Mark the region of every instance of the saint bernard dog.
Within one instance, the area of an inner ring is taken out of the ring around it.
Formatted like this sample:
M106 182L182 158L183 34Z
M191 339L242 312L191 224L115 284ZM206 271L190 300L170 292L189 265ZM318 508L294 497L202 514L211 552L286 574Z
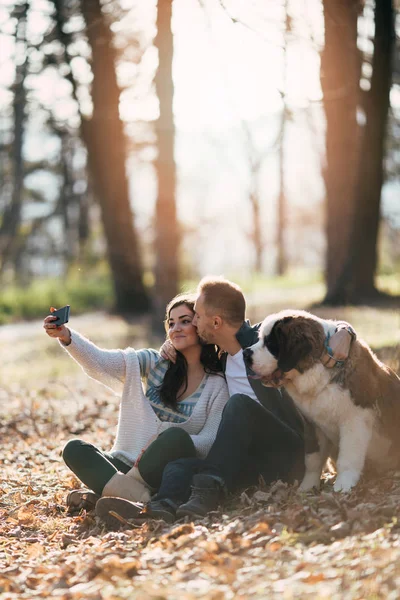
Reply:
M336 460L337 476L334 486L335 491L347 492L358 482L365 466L370 466L379 471L400 468L400 378L377 358L366 343L358 338L352 342L348 358L341 367L325 368L320 359L324 351L325 340L334 334L337 323L331 320L324 320L304 311L287 310L266 317L261 327L259 341L243 352L247 364L266 386L284 386L302 413L315 427L319 448L318 452L306 453L305 462L306 470L300 489L307 490L319 485L322 471L328 457Z

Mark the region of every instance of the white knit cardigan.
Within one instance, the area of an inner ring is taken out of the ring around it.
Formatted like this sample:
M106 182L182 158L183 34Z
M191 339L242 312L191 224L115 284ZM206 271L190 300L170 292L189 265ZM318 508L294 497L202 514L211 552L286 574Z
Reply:
M207 455L216 436L223 409L229 396L225 379L219 375L210 375L191 415L185 422L178 424L159 420L143 391L139 362L136 352L132 347L122 350L103 350L77 332L71 329L71 344L63 347L91 378L99 381L122 397L120 405L116 439L111 451L113 455L130 465L134 464L143 449L160 433L173 426L183 428L191 437L199 457L203 458Z

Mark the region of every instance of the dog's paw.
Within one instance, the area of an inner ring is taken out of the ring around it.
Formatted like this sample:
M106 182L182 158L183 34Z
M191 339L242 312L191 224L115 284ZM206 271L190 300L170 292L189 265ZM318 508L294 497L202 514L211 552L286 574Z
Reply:
M306 473L299 487L299 491L309 491L314 488L319 488L320 484L320 474L318 473Z
M334 491L339 492L348 492L357 484L360 477L360 473L355 471L345 471L339 474L334 485Z

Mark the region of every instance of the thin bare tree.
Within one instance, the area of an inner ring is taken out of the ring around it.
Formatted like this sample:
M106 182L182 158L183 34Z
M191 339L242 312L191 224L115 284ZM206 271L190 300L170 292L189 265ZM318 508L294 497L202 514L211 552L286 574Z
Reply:
M280 126L278 159L279 161L279 188L277 220L276 247L277 251L276 270L276 274L281 276L286 272L288 263L285 242L285 234L287 223L287 203L285 173L285 150L286 128L290 116L290 112L287 103L286 97L287 81L288 59L288 48L289 38L292 29L289 11L288 0L285 0L284 6L285 12L283 55L283 84L281 94L283 107Z
M158 0L157 17L157 33L154 43L158 51L158 66L155 78L156 91L159 102L159 117L156 123L156 131L158 143L158 153L155 164L158 186L155 219L155 250L156 258L155 273L156 277L154 305L158 317L162 315L166 304L177 292L179 279L178 258L180 235L176 207L176 169L174 157L174 149L175 131L173 111L173 99L174 89L172 71L173 49L173 36L171 27L172 11L172 0Z
M13 109L13 129L14 135L11 149L12 167L12 189L10 202L5 208L0 228L0 273L4 272L17 249L18 243L18 234L21 221L22 206L23 202L24 174L23 142L24 138L26 113L26 93L25 82L28 71L29 54L27 47L27 17L29 9L29 2L14 7L13 17L17 19L15 39L16 52Z

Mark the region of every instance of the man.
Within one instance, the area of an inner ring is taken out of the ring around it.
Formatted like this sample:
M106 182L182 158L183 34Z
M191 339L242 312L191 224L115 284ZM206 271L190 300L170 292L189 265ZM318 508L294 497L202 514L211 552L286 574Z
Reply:
M304 470L304 449L311 450L316 442L290 396L282 389L264 387L259 380L253 379L243 359L243 349L257 343L260 324L252 326L245 319L245 299L240 287L224 278L203 278L199 285L193 324L197 327L198 335L208 343L214 343L223 350L224 369L230 395L230 399L226 405L216 439L204 463L196 468L197 473L193 478L192 494L188 502L181 505L177 511L177 516L203 516L217 507L225 488L230 491L257 483L260 476L268 483L278 479L290 482L302 478ZM339 326L340 330L331 341L331 348L336 348L335 357L325 356L326 363L333 366L339 359L347 357L353 333L347 332L348 324L343 323Z
M225 407L216 438L206 459L180 459L166 465L160 490L150 503L148 510L149 516L157 516L170 521L185 516L200 517L217 508L225 492L257 484L261 475L267 484L278 479L290 482L301 480L304 470L304 450L312 451L316 442L313 435L309 435L307 424L290 397L283 389L264 387L259 380L253 379L243 359L243 350L257 342L260 324L253 326L245 319L245 298L239 286L221 277L205 277L198 285L194 323L200 337L208 343L214 343L221 349L223 362L230 398ZM330 354L322 358L326 366L334 366L338 360L347 358L353 335L347 323L342 323L330 342ZM164 345L162 351L166 357L175 360L168 347ZM191 485L192 493L187 501ZM129 515L129 509L123 516Z

